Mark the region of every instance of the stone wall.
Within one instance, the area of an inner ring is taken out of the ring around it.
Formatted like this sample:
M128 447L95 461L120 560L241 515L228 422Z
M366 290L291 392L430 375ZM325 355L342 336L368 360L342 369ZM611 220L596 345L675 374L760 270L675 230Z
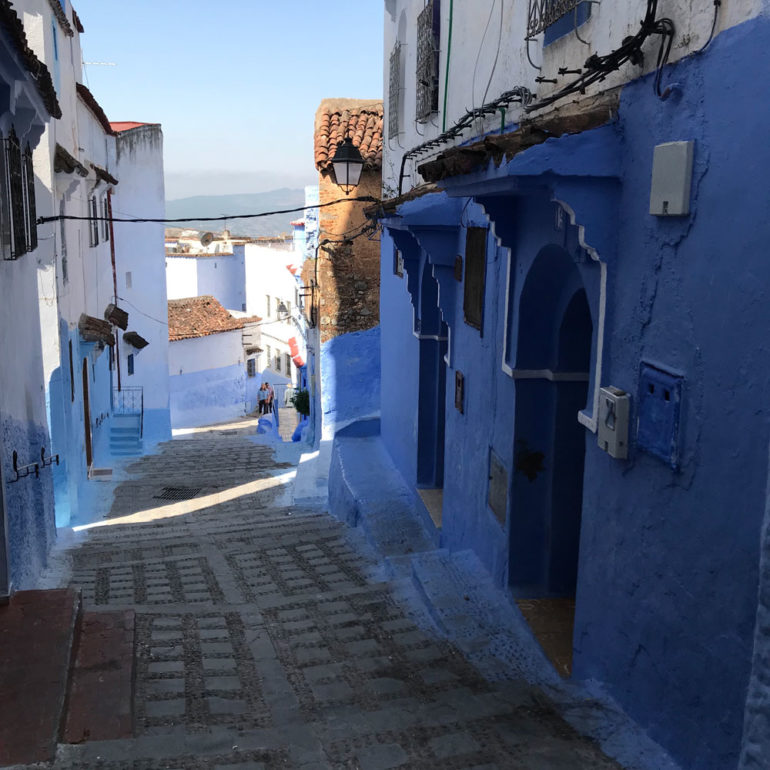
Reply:
M307 270L317 269L318 292L316 302L322 343L343 334L371 329L379 323L379 239L371 240L365 234L350 241L323 243L324 240L339 241L345 235L355 235L366 222L363 209L370 204L350 200L320 209L320 246L318 254L318 266L308 263ZM362 196L380 197L381 175L379 171L365 171L357 188L351 193L350 198ZM343 198L344 194L331 175L322 172L319 179L321 204Z

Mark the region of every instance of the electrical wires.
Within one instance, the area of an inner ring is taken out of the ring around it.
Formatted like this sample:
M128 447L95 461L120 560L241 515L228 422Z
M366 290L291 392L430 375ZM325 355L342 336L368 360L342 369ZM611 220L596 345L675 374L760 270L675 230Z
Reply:
M653 34L661 37L656 63L656 72L653 85L657 97L663 97L662 82L663 69L668 62L672 46L675 29L673 21L668 18L657 18L658 0L648 0L646 13L637 33L624 39L620 47L604 56L594 54L587 59L584 65L584 70L573 82L544 98L524 106L526 113L541 109L567 96L577 93L584 94L587 88L597 82L601 82L610 74L616 71L626 63L642 66L644 62L643 45Z
M356 197L349 197L323 203L285 209L249 214L240 214L236 215L230 214L214 217L188 217L171 219L155 218L118 218L63 215L40 217L36 221L38 225L61 220L88 221L108 221L124 223L159 223L163 224L189 222L205 222L226 221L234 219L251 219L280 214L294 213L309 210L327 207L347 202L380 203L379 199L371 196L360 196Z
M674 22L669 18L658 18L658 0L647 0L646 12L635 35L625 38L617 49L604 56L592 55L586 61L578 77L567 85L546 97L536 100L530 90L524 86L518 86L504 93L493 101L473 109L462 116L458 122L438 136L411 149L402 156L397 195L402 195L406 164L409 159L431 149L447 144L459 136L477 119L494 113L514 102L521 103L525 113L539 110L575 93L585 94L587 88L595 83L604 81L606 77L628 63L642 67L644 60L643 46L649 38L656 35L660 37L653 87L657 96L664 99L667 93L662 86L663 71L669 59L675 32ZM721 4L721 0L715 0L715 6ZM563 75L573 71L564 70Z
M714 0L714 14L710 33L708 38L702 47L695 53L699 54L703 53L713 40L718 20L719 12L721 5L721 0Z

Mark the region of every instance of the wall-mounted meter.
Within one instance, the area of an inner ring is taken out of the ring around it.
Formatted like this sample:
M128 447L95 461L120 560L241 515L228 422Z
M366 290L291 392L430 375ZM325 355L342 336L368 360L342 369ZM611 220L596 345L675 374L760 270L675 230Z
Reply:
M624 390L611 386L600 388L597 438L599 447L613 458L620 459L626 459L628 455L628 437L629 431L630 397Z

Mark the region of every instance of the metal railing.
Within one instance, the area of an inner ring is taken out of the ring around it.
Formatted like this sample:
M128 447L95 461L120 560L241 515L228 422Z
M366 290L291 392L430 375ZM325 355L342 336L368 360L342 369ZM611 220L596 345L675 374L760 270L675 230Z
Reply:
M565 15L575 10L584 0L529 0L529 7L527 31L527 39L530 39L542 32Z
M143 401L143 387L139 386L113 388L113 414L118 415L139 415L140 419L140 435L143 435L143 414L144 410Z

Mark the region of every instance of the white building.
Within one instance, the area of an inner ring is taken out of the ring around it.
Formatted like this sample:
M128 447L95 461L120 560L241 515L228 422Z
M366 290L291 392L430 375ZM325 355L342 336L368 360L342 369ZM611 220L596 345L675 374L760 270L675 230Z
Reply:
M143 406L143 430L145 443L150 444L170 437L168 362L168 340L166 276L160 248L164 238L163 223L130 223L114 222L117 302L129 313L128 327L120 336L117 347L117 378L122 388L142 388ZM125 122L111 124L116 134L116 173L121 181L112 198L112 215L116 218L162 218L165 208L163 165L163 137L160 124Z
M168 370L171 393L171 420L174 428L190 427L228 421L253 411L256 406L256 391L261 383L256 364L259 318L234 317L213 296L205 296L168 300L169 335L169 353Z

